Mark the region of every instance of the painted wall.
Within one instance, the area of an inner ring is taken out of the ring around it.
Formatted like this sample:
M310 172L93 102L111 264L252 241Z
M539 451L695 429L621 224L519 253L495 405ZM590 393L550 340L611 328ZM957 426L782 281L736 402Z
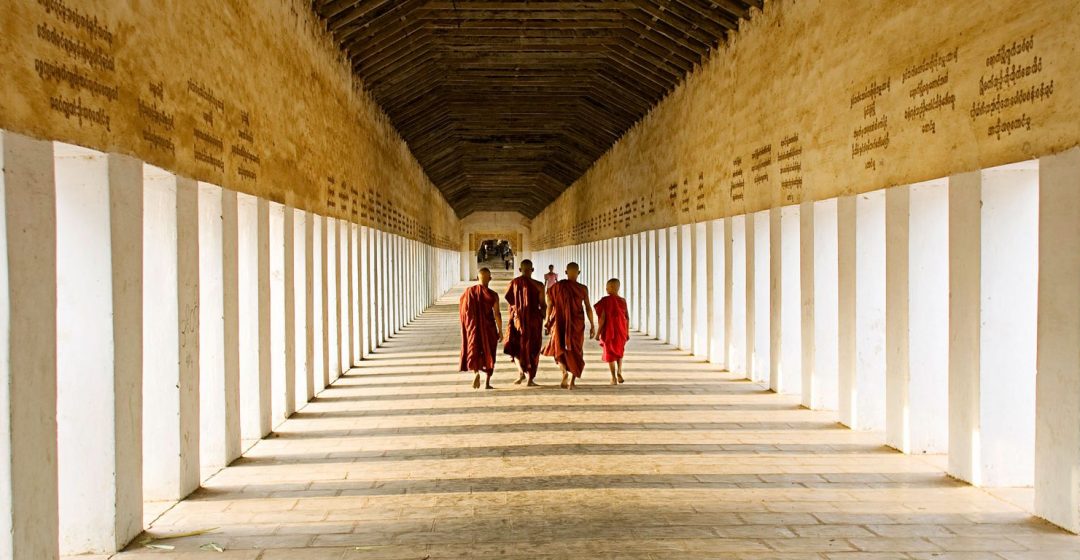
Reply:
M533 242L537 250L674 225L752 212L771 207L881 189L1060 152L1080 143L1080 95L1074 85L1080 82L1080 10L1074 0L1023 1L1019 0L868 0L856 2L772 0L702 66L661 102L565 193L533 220Z
M375 102L361 90L346 62L304 0L166 0L155 2L117 2L109 0L26 0L6 4L0 25L0 129L130 155L178 174L337 218L343 218L442 247L458 250L461 236L457 218Z

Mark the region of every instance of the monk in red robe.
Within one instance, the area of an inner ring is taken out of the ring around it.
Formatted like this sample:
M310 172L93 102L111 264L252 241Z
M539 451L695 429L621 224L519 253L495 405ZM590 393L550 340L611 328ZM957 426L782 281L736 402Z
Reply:
M624 354L625 344L629 338L629 318L627 306L625 299L619 296L620 280L612 278L606 284L607 295L600 299L595 306L599 324L597 329L596 338L603 349L602 360L608 363L612 378L610 384L615 385L625 382L622 375L622 362Z
M467 289L459 300L459 310L462 342L460 362L460 371L476 372L472 388L479 389L481 381L480 372L487 373L485 389L492 389L491 378L493 373L498 343L501 337L501 318L498 293L488 288L491 278L491 274L489 268L480 268L478 275L479 283Z
M544 286L541 282L532 279L533 265L530 260L524 259L519 268L521 275L512 280L505 295L509 308L509 317L507 331L507 340L503 351L514 359L519 369L519 377L515 384L520 384L528 379L528 386L536 386L535 379L542 342L542 335L546 309Z
M556 283L547 291L548 314L545 324L545 331L552 335L543 352L545 356L552 356L560 367L562 374L561 387L574 390L576 379L581 377L584 366L583 348L584 340L584 317L587 313L590 327L589 338L595 337L593 310L589 300L587 287L577 282L580 271L579 264L571 262L567 265L566 274L567 278Z

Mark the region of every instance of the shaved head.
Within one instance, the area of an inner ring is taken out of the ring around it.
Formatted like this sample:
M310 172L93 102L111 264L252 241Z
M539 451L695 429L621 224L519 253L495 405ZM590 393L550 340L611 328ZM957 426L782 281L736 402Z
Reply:
M529 277L533 274L534 269L532 261L528 259L523 259L520 264L519 269L523 276Z
M566 271L567 278L572 281L576 281L580 273L580 268L577 262L571 262L567 264Z
M480 283L486 286L491 280L491 272L487 267L483 267L478 270L478 279Z

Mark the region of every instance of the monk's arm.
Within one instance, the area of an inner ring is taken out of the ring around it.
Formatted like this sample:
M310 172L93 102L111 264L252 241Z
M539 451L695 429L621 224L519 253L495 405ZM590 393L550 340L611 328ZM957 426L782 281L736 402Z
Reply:
M584 302L586 313L590 326L590 332L589 337L591 338L595 337L596 333L593 309L589 296L587 287L585 289Z
M500 340L502 337L503 331L501 314L500 307L498 300L496 300L493 306L493 314Z
M597 309L597 315L598 323L596 331L597 333L596 337L599 341L600 335L604 332L604 328L606 321L606 315Z

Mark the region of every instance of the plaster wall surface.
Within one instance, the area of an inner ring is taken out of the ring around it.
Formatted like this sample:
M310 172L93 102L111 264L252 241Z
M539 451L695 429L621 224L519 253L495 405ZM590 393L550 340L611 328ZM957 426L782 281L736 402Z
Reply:
M383 112L366 92L306 1L278 0L236 4L207 0L189 0L170 4L165 18L160 4L115 2L110 0L61 1L13 2L6 6L0 37L0 75L0 127L25 134L128 155L184 176L322 214L370 225L445 248L459 249L458 219L439 191L433 186Z
M1080 57L1075 56L1075 38L1080 32L1080 13L1074 0L1022 1L938 0L835 2L775 0L742 24L737 33L611 148L577 182L534 219L534 241L540 247L567 244L851 194L922 181L1059 152L1080 143L1080 91L1066 85L1080 82ZM628 207L632 215L619 226L602 226ZM688 201L701 196L709 203L694 206L668 193L684 190ZM574 236L574 224L584 224Z

